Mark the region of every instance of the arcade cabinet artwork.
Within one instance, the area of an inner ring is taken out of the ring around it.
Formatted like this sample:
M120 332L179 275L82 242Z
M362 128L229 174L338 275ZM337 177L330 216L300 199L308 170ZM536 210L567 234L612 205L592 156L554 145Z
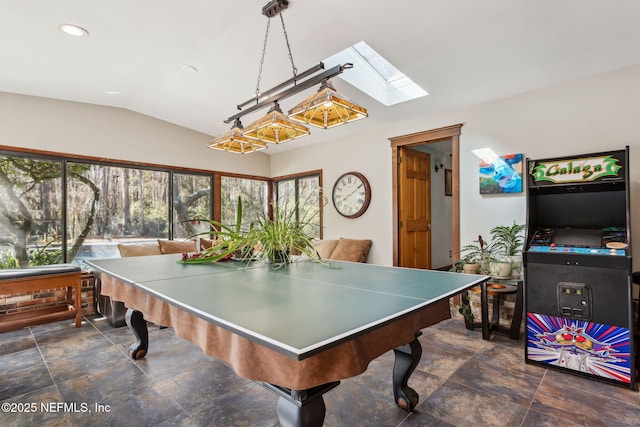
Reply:
M527 160L527 246L524 254L526 327L527 337L525 348L526 362L634 389L636 384L635 359L631 290L632 276L629 199L629 147L623 150L555 159Z

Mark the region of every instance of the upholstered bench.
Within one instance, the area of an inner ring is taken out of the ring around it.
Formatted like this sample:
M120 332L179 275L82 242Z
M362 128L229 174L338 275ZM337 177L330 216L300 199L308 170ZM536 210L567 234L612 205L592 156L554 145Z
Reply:
M181 253L197 251L196 242L191 240L187 241L181 241L161 239L154 241L130 243L119 243L118 247L121 257L131 257ZM126 325L125 316L126 312L126 308L122 302L112 300L109 296L103 295L101 291L102 285L98 274L94 274L94 306L97 312L105 317L110 325L114 327L121 327Z
M81 327L81 269L78 265L68 264L56 264L52 265L0 270L0 295L22 294L37 291L67 287L66 304L0 315L0 332L14 330L29 326L75 318L75 327Z

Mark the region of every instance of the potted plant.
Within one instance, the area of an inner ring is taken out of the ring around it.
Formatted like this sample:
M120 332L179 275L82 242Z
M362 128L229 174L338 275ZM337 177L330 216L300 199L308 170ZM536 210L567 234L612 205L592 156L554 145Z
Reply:
M289 263L293 255L303 255L316 260L320 260L313 243L313 238L309 236L305 230L310 223L304 219L296 219L296 207L283 206L273 203L272 217L262 213L252 225L249 236L259 247L259 260L267 260L273 264L280 264Z
M189 221L195 221L206 222L211 226L211 230L198 234L200 236L205 235L212 238L213 242L212 246L196 254L183 256L182 262L188 264L193 264L213 262L229 259L235 256L236 258L245 259L252 257L255 244L249 230L242 229L242 221L243 211L241 198L239 197L237 202L236 217L236 223L230 226L214 220L209 219L195 218Z
M468 274L479 274L481 265L480 264L474 255L467 255L462 258L461 263L461 271Z
M496 249L494 243L485 241L480 234L475 242L467 245L462 248L462 252L466 252L463 258L463 272L471 272L475 270L475 273L488 274L490 273L490 267L491 263L497 261L497 259L494 254ZM471 264L475 264L479 267L471 267Z
M291 262L293 255L303 255L318 261L322 261L316 251L311 237L306 233L305 228L309 225L308 221L296 219L296 207L280 206L273 203L273 214L271 218L265 213L260 214L256 220L252 222L248 229L242 229L242 200L238 198L236 225L229 226L213 220L204 220L212 226L212 230L199 234L213 236L215 242L212 247L192 256L183 257L182 263L196 264L220 261L233 258L249 262L253 261L257 262L266 261L278 266Z
M490 231L492 236L493 241L496 248L501 254L511 265L513 269L519 273L522 265L521 250L524 240L523 232L525 228L525 224L518 224L514 221L513 225L509 226L496 226Z

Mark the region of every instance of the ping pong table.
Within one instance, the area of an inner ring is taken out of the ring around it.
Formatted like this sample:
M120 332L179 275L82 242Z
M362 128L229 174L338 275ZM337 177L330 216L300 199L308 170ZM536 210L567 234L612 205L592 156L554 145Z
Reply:
M322 395L338 385L341 380L365 372L370 361L394 348L395 360L392 376L395 403L405 411L412 411L418 403L418 394L406 384L420 359L422 351L418 338L421 329L449 317L448 298L476 285L486 286L486 276L332 261L330 266L315 262L299 262L277 268L267 265L252 265L231 261L200 265L181 264L177 255L150 256L86 261L99 272L103 293L127 306L126 321L136 338L129 350L130 357L137 359L144 357L149 349L146 319L158 325L172 327L176 335L195 343L207 354L229 363L238 375L264 384L279 396L276 409L281 426L322 426L326 410ZM436 307L446 305L446 316Z

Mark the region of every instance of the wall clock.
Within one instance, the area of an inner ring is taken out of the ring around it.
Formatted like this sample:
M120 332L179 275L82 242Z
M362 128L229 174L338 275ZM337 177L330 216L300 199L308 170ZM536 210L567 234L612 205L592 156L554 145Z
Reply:
M334 206L341 215L347 218L356 218L362 215L367 209L369 205L371 197L371 191L369 183L363 175L357 172L349 172L340 176L335 182L332 193L332 198Z

